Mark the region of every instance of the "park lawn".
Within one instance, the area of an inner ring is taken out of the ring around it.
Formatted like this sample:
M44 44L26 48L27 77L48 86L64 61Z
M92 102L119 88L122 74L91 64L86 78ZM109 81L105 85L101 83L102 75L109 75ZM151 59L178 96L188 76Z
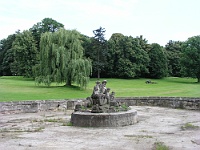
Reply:
M64 86L64 83L58 85L54 83L49 87L43 85L37 86L33 79L24 78L20 76L4 76L0 78L0 102L10 101L29 100L44 100L57 99L55 100L62 99L72 99L85 98L92 95L91 94L94 86L97 79L91 78L87 89L82 90L78 87L74 85L73 87L68 87ZM196 83L196 79L188 78L181 78L170 77L162 79L150 79L158 84L146 84L145 81L149 79L117 79L111 78L105 79L107 80L107 87L111 88L111 91L114 91L116 93L115 97L135 97L140 96L138 97L149 96L157 96L190 97L200 97L200 84ZM101 81L106 80L101 78Z
M183 78L167 77L169 78L159 79L152 79L150 80L157 83L155 84L145 84L145 81L149 79L132 79L127 80L123 79L108 79L108 83L107 87L109 87L109 80L111 80L112 83L110 87L116 92L116 97L125 97L129 96L131 97L138 96L142 97L143 96L160 96L165 97L163 96L176 97L200 97L200 84L196 83L196 79L188 78Z

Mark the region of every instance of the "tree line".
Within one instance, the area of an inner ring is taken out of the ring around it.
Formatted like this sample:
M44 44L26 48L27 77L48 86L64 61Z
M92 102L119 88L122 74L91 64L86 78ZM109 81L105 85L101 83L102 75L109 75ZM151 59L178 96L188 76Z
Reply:
M126 36L120 33L113 33L109 40L106 40L104 36L106 31L105 29L101 27L93 31L94 35L95 36L91 37L82 34L76 30L66 30L63 24L56 21L50 18L46 18L29 29L22 32L18 31L15 33L0 41L0 76L8 76L17 75L34 78L38 84L42 83L49 85L53 82L61 83L64 82L68 85L75 83L83 87L87 86L90 77L101 78L99 77L124 78L161 78L169 76L180 77L190 77L197 78L200 84L200 36L194 36L183 42L170 40L164 47L156 43L149 44L147 40L141 36L134 37L130 36Z

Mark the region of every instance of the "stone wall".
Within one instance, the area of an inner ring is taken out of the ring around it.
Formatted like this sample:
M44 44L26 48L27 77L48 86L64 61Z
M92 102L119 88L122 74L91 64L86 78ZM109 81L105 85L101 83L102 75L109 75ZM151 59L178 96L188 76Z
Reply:
M47 111L59 109L64 110L70 110L74 109L74 108L77 103L84 103L85 99L76 99L70 100L64 99L66 100L44 100L28 101L8 102L0 102L0 113L8 113L6 112L13 113L34 113L40 111ZM123 97L119 97L115 99L117 100L124 103L125 103L129 106L156 106L163 107L176 108L185 109L196 110L200 110L200 97L196 98L182 97Z
M82 102L82 100L77 100L77 99L75 100L42 100L30 101L26 101L8 102L0 102L0 113L35 113L41 111L49 111L58 109L63 110L70 110L74 109L75 106L79 101Z
M200 97L193 98L189 97L126 97L128 98L123 97L121 98L117 98L115 99L121 102L125 102L128 106L156 106L163 107L176 108L183 109L196 110L200 110Z

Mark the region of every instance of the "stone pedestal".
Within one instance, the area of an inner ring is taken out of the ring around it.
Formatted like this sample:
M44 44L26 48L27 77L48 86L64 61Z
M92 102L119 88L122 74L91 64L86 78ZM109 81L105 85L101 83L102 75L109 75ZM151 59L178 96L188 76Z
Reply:
M125 111L113 113L100 113L82 112L76 112L72 113L71 118L71 123L72 121L73 126L86 127L118 127L130 125L137 123L137 111L135 110L128 110L130 111Z

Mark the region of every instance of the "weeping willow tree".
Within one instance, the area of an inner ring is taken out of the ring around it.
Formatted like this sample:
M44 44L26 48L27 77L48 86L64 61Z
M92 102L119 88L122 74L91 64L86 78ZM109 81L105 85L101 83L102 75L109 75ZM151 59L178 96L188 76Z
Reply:
M89 82L89 77L91 73L91 62L90 60L83 57L83 48L81 44L80 38L80 34L78 31L74 30L70 30L60 29L59 31L52 33L48 32L44 33L41 37L40 44L40 62L39 66L40 70L40 73L36 79L37 84L38 83L43 83L49 86L51 82L64 83L65 81L66 85L70 86L74 83L81 87L86 87L88 82Z

